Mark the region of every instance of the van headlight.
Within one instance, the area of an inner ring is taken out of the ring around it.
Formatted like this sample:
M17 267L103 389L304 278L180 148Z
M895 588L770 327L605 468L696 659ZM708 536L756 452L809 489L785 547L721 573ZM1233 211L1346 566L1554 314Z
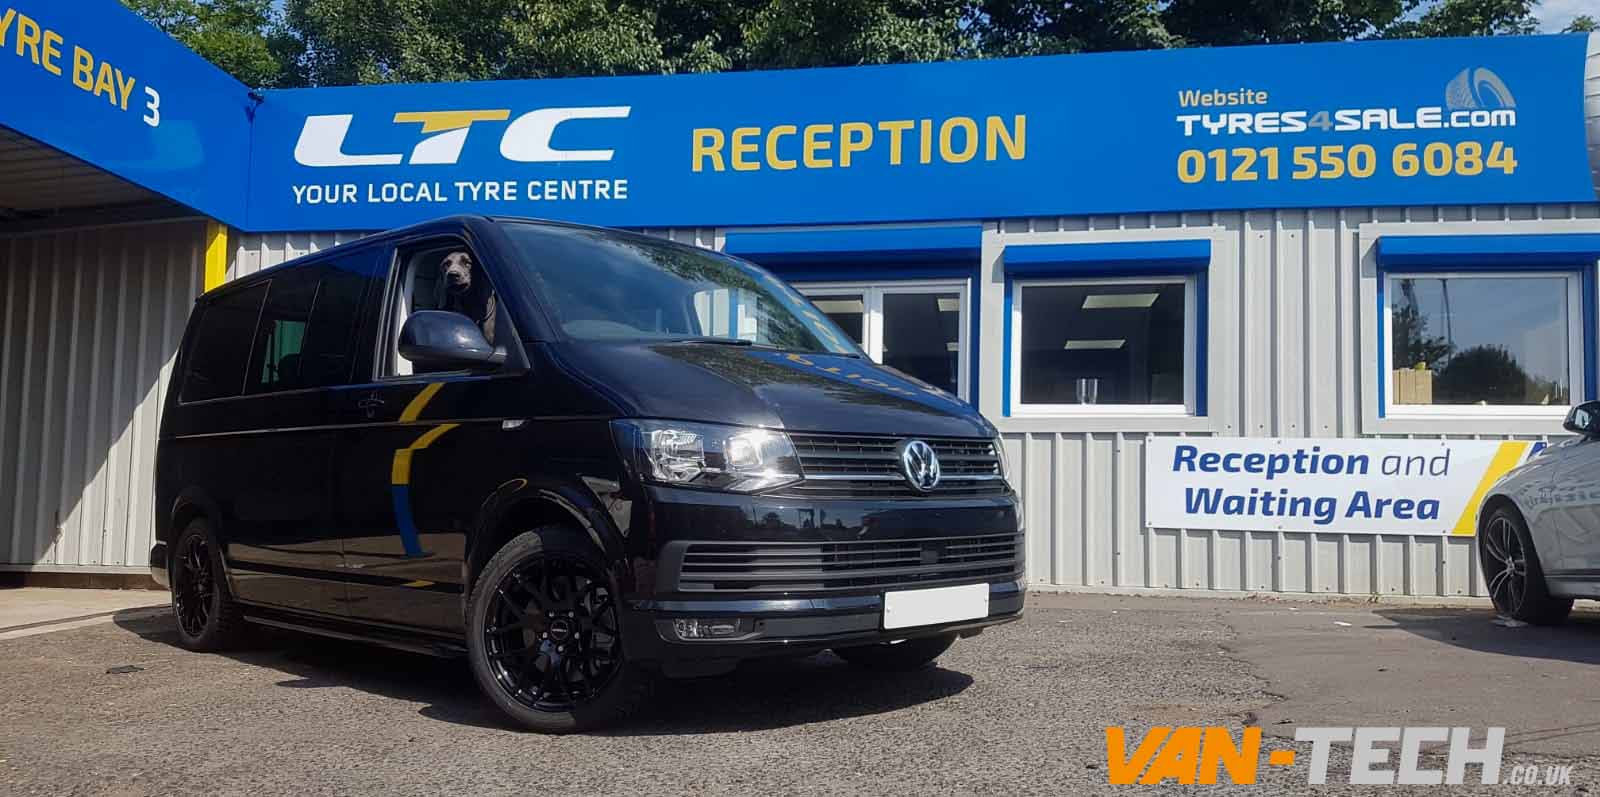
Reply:
M1012 474L1003 439L997 435L991 441L995 452L1001 477L1006 482L1008 486L1015 490L1016 486L1012 479Z
M767 429L657 420L621 420L613 422L614 433L621 450L642 480L668 485L746 493L769 489L799 481L801 477L798 458L790 441L784 433Z

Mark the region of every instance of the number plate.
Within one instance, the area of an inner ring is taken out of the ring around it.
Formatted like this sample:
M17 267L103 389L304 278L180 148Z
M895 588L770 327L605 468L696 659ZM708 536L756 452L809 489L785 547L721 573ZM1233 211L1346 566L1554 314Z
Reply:
M974 584L921 590L887 592L884 597L883 628L888 629L906 628L985 618L989 612L989 584Z

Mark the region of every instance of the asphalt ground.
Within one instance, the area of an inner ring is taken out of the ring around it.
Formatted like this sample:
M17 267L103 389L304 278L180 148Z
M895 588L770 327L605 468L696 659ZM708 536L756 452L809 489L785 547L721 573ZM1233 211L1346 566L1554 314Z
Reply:
M549 738L515 730L479 694L465 664L281 632L263 633L249 648L221 656L178 649L169 617L129 611L96 625L0 641L0 794L650 794L1054 794L1129 793L1108 783L1106 726L1125 726L1134 743L1152 726L1261 725L1268 736L1263 749L1294 748L1302 763L1286 768L1261 764L1259 784L1146 788L1145 793L1444 793L1443 788L1347 786L1348 748L1335 747L1326 786L1306 785L1310 746L1286 740L1298 725L1435 725L1507 728L1505 766L1572 765L1570 786L1476 786L1465 791L1489 794L1600 794L1600 616L1584 615L1556 629L1498 627L1487 611L1265 601L1033 594L1024 620L958 643L934 668L898 677L861 673L829 655L748 665L728 677L665 683L648 709L624 727L588 735ZM1436 751L1424 763L1443 768Z

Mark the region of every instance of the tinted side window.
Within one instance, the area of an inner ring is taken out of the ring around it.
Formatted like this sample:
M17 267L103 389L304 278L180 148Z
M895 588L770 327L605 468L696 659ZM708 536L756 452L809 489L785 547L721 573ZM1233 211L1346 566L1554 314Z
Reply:
M349 382L356 346L357 324L365 293L376 278L371 272L373 257L370 252L324 264L321 269L323 274L312 311L300 361L301 379L304 387L318 387L345 384Z
M266 303L256 330L245 391L252 394L303 387L301 376L301 361L311 309L317 293L319 268L292 268L276 275L271 280Z
M251 394L347 384L349 380L355 348L356 327L364 296L374 278L370 273L371 255L359 253L352 257L294 268L274 276L256 334L246 391Z
M231 292L203 306L192 336L180 399L185 402L239 395L243 389L255 328L269 286L264 283L244 290Z

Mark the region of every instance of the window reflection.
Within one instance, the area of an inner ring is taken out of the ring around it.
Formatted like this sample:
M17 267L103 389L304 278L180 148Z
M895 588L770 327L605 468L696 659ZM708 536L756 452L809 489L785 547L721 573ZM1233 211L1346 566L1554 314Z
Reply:
M1392 403L1409 405L1567 405L1570 399L1568 281L1567 277L1416 276L1389 279Z

